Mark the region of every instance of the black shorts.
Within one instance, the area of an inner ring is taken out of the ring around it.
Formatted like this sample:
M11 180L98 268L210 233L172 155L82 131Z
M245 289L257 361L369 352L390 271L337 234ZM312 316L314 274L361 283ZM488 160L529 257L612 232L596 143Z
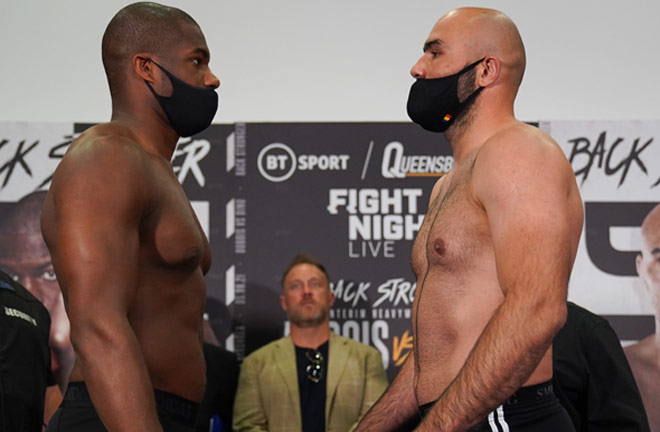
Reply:
M85 384L81 382L73 382L68 384L62 403L52 417L45 432L105 432L108 430L103 425L91 401ZM160 422L165 432L194 432L194 427L199 404L173 394L158 390L154 390L156 405Z
M521 388L505 402L483 420L468 430L472 432L570 432L576 431L567 413L553 393L552 381L531 386ZM421 415L425 416L432 407L434 402L419 407Z

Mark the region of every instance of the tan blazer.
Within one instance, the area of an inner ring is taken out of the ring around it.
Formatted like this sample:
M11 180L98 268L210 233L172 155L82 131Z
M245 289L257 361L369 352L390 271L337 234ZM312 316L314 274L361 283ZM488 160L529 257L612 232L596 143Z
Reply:
M274 432L300 432L302 427L295 352L295 348L290 336L272 342L249 355L244 359L241 369L233 414L233 428L235 432L269 431ZM326 432L347 432L381 395L388 385L380 354L375 348L360 343L331 333L328 350L329 364L327 371L325 418L326 416Z

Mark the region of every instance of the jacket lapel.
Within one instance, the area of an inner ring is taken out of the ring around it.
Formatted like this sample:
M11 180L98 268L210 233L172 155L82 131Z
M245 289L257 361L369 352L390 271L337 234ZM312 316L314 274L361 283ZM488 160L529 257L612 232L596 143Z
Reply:
M274 361L286 385L290 397L293 410L292 416L294 417L297 431L302 429L300 402L300 398L298 384L296 359L295 354L295 348L291 338L287 336L278 343L278 348L275 352ZM273 397L285 397L282 395L270 395Z
M326 421L326 428L329 421L331 408L335 395L336 389L348 359L349 349L346 344L346 342L331 332L330 337L328 351L328 358L327 380L325 413Z

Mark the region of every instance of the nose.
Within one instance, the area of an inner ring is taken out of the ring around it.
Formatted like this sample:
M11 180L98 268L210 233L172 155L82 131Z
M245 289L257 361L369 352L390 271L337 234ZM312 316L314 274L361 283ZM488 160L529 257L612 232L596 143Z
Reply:
M31 277L20 277L18 281L25 288L41 302L44 303L44 299L43 292L39 289L39 284L34 282Z
M208 73L205 78L205 86L209 88L217 89L220 85L220 81L216 75L209 69Z
M30 277L19 276L15 278L18 283L20 284L33 294L33 288L34 288Z
M425 67L423 63L423 57L421 57L415 64L411 69L410 73L412 77L418 79L422 78L422 79L426 77L425 71Z

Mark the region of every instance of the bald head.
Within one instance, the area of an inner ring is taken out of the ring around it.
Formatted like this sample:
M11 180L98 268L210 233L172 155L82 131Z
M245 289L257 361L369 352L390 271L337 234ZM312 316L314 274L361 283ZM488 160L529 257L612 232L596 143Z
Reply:
M456 9L449 12L438 21L433 29L440 29L439 33L451 40L457 48L463 50L467 61L472 61L489 56L498 57L502 66L502 79L508 81L516 90L522 80L526 63L525 49L517 27L507 15L497 10L470 7Z
M655 250L660 256L660 204L653 208L645 218L641 226L642 242L642 248L643 252L651 253Z
M128 70L132 56L138 53L149 53L153 55L163 55L182 39L183 31L182 26L186 24L192 24L199 27L191 16L179 9L150 2L140 2L126 6L115 15L106 28L102 41L102 57L111 92L115 92L121 89L124 73Z
M637 271L641 281L648 291L657 314L660 316L660 204L657 204L645 218L641 227L641 235L642 239L641 252L637 257L636 262Z

